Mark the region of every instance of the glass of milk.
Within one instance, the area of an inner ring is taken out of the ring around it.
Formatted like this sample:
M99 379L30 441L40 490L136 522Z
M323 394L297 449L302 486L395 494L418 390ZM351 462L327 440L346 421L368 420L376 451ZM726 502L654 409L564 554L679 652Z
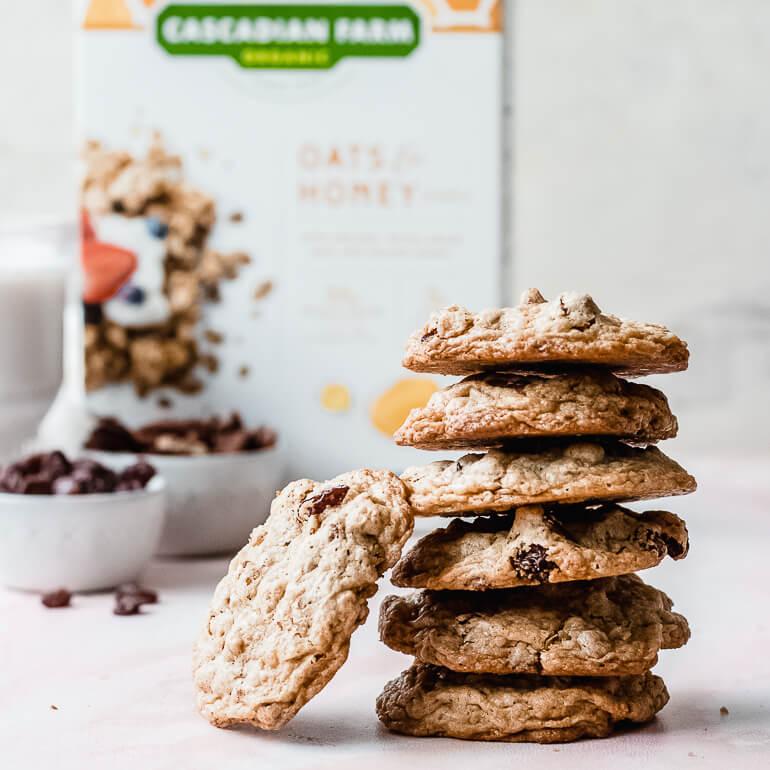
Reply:
M63 319L68 269L74 261L75 227L63 224L36 222L0 226L0 459L6 458L34 434L39 423L56 395L62 379Z

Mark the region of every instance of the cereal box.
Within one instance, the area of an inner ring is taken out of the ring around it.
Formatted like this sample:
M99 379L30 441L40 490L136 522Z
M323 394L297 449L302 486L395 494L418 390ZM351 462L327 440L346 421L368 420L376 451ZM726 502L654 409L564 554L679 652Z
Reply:
M275 428L293 475L324 477L361 465L399 468L417 457L392 445L391 435L411 407L422 405L440 383L438 378L412 375L399 367L405 338L437 307L458 302L477 309L501 302L505 273L501 242L503 49L501 0L416 0L388 3L170 3L151 0L89 0L79 3L79 115L82 156L81 217L86 398L92 411L135 423L164 416L208 416L239 411L247 422Z

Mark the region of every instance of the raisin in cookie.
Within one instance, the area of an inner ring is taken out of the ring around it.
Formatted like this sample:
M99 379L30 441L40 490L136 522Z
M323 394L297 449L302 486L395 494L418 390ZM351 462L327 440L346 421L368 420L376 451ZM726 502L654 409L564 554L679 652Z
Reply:
M254 530L248 543L232 561L228 572L216 589L205 626L195 648L193 662L198 709L214 725L222 727L245 722L264 729L277 729L290 720L300 708L324 687L347 658L351 634L368 616L367 600L375 593L377 580L397 560L414 523L401 480L389 471L358 470L338 476L325 484L303 479L290 484L274 500L268 522Z
M460 306L452 306L433 314L426 325L410 336L402 364L413 371L449 374L468 374L486 370L547 364L595 364L609 367L628 376L681 371L687 368L689 355L686 343L663 326L626 320L603 314L591 297L585 294L563 293L550 302L545 300L537 289L529 289L516 307L490 310L475 314Z
M394 585L443 590L482 590L578 580L588 580L624 574L656 566L668 555L675 559L684 558L688 550L688 534L684 522L674 514L664 511L652 511L640 514L615 505L606 505L598 507L562 506L546 511L542 506L524 506L509 514L477 518L472 521L453 520L447 528L434 531L422 538L395 566L391 578Z
M570 442L557 446L541 447L525 452L493 450L485 454L468 454L456 461L437 461L424 466L410 467L401 476L408 489L412 508L417 516L454 515L484 511L506 511L516 506L540 503L576 503L590 501L624 501L649 499L690 493L696 489L696 480L679 465L655 447L633 448L619 442Z
M381 606L379 626L381 640L393 649L413 656L422 662L437 664L456 671L475 673L534 673L547 675L604 676L642 673L656 664L659 650L683 646L689 638L689 628L684 616L671 612L672 602L663 592L645 584L635 574L590 581L482 592L425 591L404 596L388 596Z
M669 696L662 679L648 672L638 676L594 678L577 677L503 676L463 674L424 664L417 663L388 684L375 703L378 717L390 731L413 736L436 736L475 740L517 742L555 743L609 736L617 724L648 722L667 704Z
M611 436L643 443L651 443L676 436L677 422L663 393L649 386L628 382L600 369L586 368L558 374L490 373L468 377L434 394L425 407L413 409L394 437L397 444L427 449L461 449L465 447L492 447L501 445L506 439L542 437L589 436Z

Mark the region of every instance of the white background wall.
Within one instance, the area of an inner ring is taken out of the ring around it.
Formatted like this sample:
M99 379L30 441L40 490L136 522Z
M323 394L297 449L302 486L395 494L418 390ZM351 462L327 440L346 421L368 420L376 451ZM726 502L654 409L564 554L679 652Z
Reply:
M768 446L770 373L770 90L770 2L755 0L519 0L515 20L515 271L518 284L539 283L551 293L568 286L593 292L601 306L635 317L666 322L689 340L693 356L690 373L661 380L682 419L684 438L706 447Z
M669 324L690 341L694 357L691 372L662 380L683 423L683 441L697 446L756 449L770 447L770 261L766 255L770 239L770 90L770 3L761 0L517 0L514 19L514 249L516 286L539 285L547 295L566 288L591 291L604 309ZM0 221L33 214L66 216L74 209L73 64L69 3L65 0L0 0L0 18L6 20L0 54Z

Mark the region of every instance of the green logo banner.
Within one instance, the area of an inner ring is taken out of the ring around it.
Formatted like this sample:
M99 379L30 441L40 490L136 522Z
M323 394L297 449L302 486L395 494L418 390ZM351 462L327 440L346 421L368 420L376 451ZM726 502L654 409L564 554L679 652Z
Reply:
M156 33L158 44L168 53L175 56L228 56L245 68L274 69L329 69L344 57L406 57L419 46L421 32L419 16L407 5L328 4L310 5L227 5L171 4L157 16Z

